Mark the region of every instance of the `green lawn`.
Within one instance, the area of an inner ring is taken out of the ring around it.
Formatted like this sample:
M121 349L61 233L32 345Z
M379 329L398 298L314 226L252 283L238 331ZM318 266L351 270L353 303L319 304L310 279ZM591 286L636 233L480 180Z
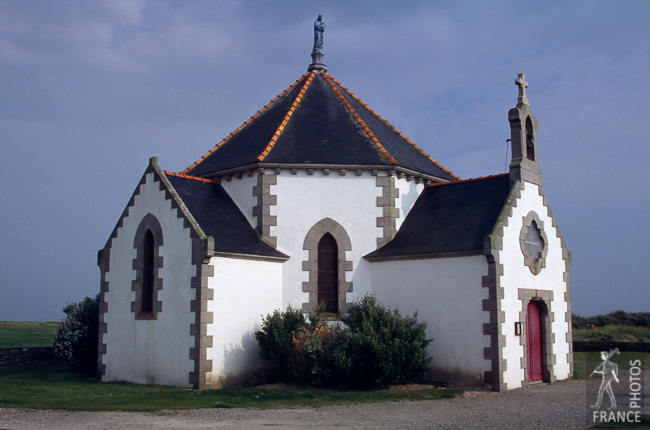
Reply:
M641 418L641 422L637 423L614 423L616 422L599 424L590 428L597 429L606 429L610 430L627 429L646 429L650 428L650 416L644 415Z
M57 328L59 324L59 321L43 322L24 322L0 321L0 347L16 347L39 346L51 346Z
M580 379L584 379L601 363L600 352L596 351L591 352L574 352L574 370L575 378ZM650 353L628 352L622 352L615 355L610 359L618 365L619 369L630 369L630 361L641 358L642 362L641 368L645 370L650 370Z
M583 328L579 329L573 329L573 340L578 341L608 341L631 342L650 342L650 328L646 327L641 327L626 325L609 325L605 326L599 327L593 330L588 330Z
M356 403L388 401L446 399L454 397L463 390L437 388L418 391L341 391L309 388L281 389L239 388L197 391L183 388L139 385L124 383L100 383L96 379L84 377L55 366L43 366L41 367L0 367L0 408L7 407L33 408L37 409L125 411L152 411L164 409L219 408L259 408L297 406L319 406L349 402Z

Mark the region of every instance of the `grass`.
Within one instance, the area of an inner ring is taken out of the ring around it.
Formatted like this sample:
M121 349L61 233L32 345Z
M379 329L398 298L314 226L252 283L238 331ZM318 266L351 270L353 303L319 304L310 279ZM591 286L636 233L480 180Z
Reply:
M17 347L40 346L51 346L57 327L58 329L59 321L43 322L24 322L0 321L0 347Z
M79 411L153 411L165 409L220 408L262 408L304 406L320 406L343 403L360 403L390 401L448 399L454 397L463 390L435 388L418 391L343 391L309 388L284 389L240 388L198 391L174 387L141 385L125 383L101 383L93 378L88 378L56 366L43 366L41 367L0 367L0 408L9 407Z
M646 327L641 327L626 325L606 325L608 326L598 327L594 330L580 329L573 329L573 339L577 341L607 341L630 342L650 342L650 328Z
M586 379L593 369L594 369L601 363L600 352L596 351L591 352L574 352L574 370L575 378L580 379ZM632 352L624 352L614 355L611 360L617 364L620 369L630 369L630 361L637 359L641 359L642 363L640 367L645 370L650 370L650 353Z
M598 429L607 429L611 430L616 429L646 429L650 428L650 416L646 415L641 415L641 422L637 423L624 423L622 422L618 423L614 422L608 423L602 423L597 425L589 428Z

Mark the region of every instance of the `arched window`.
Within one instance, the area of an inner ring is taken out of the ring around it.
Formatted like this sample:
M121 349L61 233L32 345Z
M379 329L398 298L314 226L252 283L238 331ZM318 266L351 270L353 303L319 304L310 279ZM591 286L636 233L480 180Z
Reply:
M318 246L318 283L317 287L319 304L324 303L324 312L329 313L338 313L338 249L336 241L331 234L327 233L320 239Z
M154 270L154 236L150 229L147 229L144 235L144 252L142 288L142 294L141 313L152 313L153 311Z
M526 154L528 159L535 162L535 154L534 135L534 131L532 121L529 115L526 120Z
M159 221L153 214L149 213L142 220L136 231L134 239L134 247L136 251L136 256L133 260L133 269L135 269L135 277L132 281L132 289L135 293L134 300L131 304L131 310L135 315L135 319L157 319L157 313L162 312L162 303L159 299L159 292L163 286L163 281L160 275L160 270L163 266L163 258L160 254L160 249L163 244L163 232Z
M352 281L347 281L347 272L353 271L353 263L346 254L352 250L350 238L342 225L330 218L323 218L311 227L307 233L302 248L308 252L302 266L307 275L307 281L302 282L302 291L308 293L308 301L301 305L304 312L313 312L319 304L324 303L325 307L324 312L325 319L336 320L345 315L348 307L347 295L353 291Z

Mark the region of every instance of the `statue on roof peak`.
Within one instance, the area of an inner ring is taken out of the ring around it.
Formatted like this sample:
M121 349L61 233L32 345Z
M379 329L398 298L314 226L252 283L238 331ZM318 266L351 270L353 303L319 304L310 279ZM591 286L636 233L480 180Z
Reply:
M326 26L322 19L322 15L319 14L317 19L314 23L314 44L312 53L322 53L324 37L323 33L324 33Z

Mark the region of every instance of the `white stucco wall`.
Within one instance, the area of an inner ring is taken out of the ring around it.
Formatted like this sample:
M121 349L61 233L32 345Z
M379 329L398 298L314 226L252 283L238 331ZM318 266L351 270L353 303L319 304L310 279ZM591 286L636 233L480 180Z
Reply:
M308 251L303 250L303 243L308 232L319 221L328 217L341 224L350 237L352 248L346 255L347 259L353 262L353 271L347 273L347 281L353 282L353 292L347 294L347 301L351 302L370 290L370 272L363 267L369 263L360 261L362 256L376 249L378 237L382 236L382 229L376 226L376 218L382 214L382 209L377 207L377 197L381 195L381 188L376 186L376 179L370 172L364 171L360 177L349 171L343 177L335 169L326 177L322 171L314 171L313 176L304 171L298 171L296 176L284 171L277 177L277 185L271 186L271 194L277 195L277 205L271 207L271 214L277 216L277 226L271 228L271 235L278 238L278 249L291 257L284 265L283 282L283 306L291 305L299 308L308 301L308 293L302 292L302 281L308 281L308 272L302 270L302 262L308 259Z
M208 285L214 292L213 300L208 300L208 312L213 312L213 323L208 325L207 334L213 337L213 347L207 349L207 359L212 361L212 371L207 374L207 386L217 387L237 385L246 381L250 374L261 364L258 345L253 333L261 326L262 317L282 307L282 273L283 263L218 257L213 257L209 263L214 266L214 277L209 278Z
M500 284L504 289L504 297L501 301L501 308L505 313L505 321L503 325L503 334L507 337L502 357L508 361L508 367L504 374L504 379L509 389L520 387L524 377L524 371L521 366L520 358L524 353L524 346L520 345L520 337L514 335L514 323L521 320L519 314L522 310L522 301L518 299L518 289L553 291L553 300L550 311L554 313L554 320L552 324L552 331L555 336L553 351L556 357L554 372L558 380L566 379L571 371L567 358L569 346L566 340L569 325L565 320L567 306L564 297L567 285L563 280L565 265L562 255L561 242L543 203L543 197L539 195L539 186L525 182L521 195L504 230L503 248L499 256L500 263L504 266ZM520 233L523 225L523 218L531 211L535 211L542 222L548 243L548 253L546 257L546 266L535 276L524 263L524 257L519 244Z
M432 357L430 377L435 380L450 382L459 385L482 385L485 370L490 370L490 362L484 359L484 348L490 346L490 338L483 334L483 324L490 322L488 313L482 311L482 300L488 298L488 289L482 287L481 277L487 273L487 260L483 255L464 257L376 262L371 263L373 292L381 302L393 308L398 307L402 315L418 312L418 320L427 322L427 335L434 340L429 346L429 352Z
M334 168L325 176L322 170L315 170L311 176L304 170L299 170L295 175L284 169L277 177L277 184L271 186L271 194L277 196L277 205L270 206L271 214L277 216L277 226L271 226L271 235L278 238L278 249L292 258L284 264L283 283L283 306L299 307L308 300L308 293L302 293L302 282L308 280L307 272L302 270L302 261L307 260L308 252L303 249L303 243L307 233L312 226L324 218L331 218L343 226L350 236L353 251L347 253L347 259L353 262L353 271L347 273L347 281L353 282L353 292L348 294L347 301L353 301L370 290L370 270L367 262L360 257L376 249L378 237L383 236L383 229L376 226L376 218L382 216L383 210L377 207L377 197L381 196L383 190L376 185L376 177L366 170L358 177L354 171L348 171L343 177ZM257 203L257 198L253 196L253 187L258 183L257 172L251 177L245 175L241 178L232 177L230 181L222 180L222 185L254 226L258 223L252 215L253 208ZM424 184L403 178L395 178L395 185L399 191L395 204L400 212L395 224L398 229L424 188ZM379 172L379 176L386 176L386 172ZM266 174L276 174L272 170Z
M191 263L191 242L189 228L183 228L183 218L177 218L177 210L171 208L171 200L165 200L165 192L160 190L159 182L153 182L153 173L146 175L146 183L140 187L140 193L134 198L134 202L112 242L109 271L105 276L110 288L104 297L109 307L104 317L107 324L107 333L103 336L107 349L103 359L107 369L102 381L126 381L150 384L189 386L189 372L193 370L193 363L189 357L189 350L194 344L194 339L190 334L190 324L194 322L194 314L190 312L190 301L195 298L195 291L190 288L194 268ZM131 287L136 275L131 263L136 256L134 237L141 220L151 212L159 221L163 231L164 243L159 250L164 265L159 270L159 276L163 281L162 290L158 290L158 300L162 302L162 312L157 313L157 320L135 320L135 313L131 311L131 302L135 300L135 293Z
M396 227L398 231L405 218L408 214L415 203L415 202L424 188L424 183L417 183L413 180L408 180L405 178L400 179L396 178L395 184L399 191L399 196L396 200L395 204L399 211L399 215L396 221Z
M253 174L255 175L249 176L245 173L241 178L233 177L229 180L221 179L220 183L233 200L238 207L247 218L253 227L256 227L256 222L253 216L253 208L257 203L257 197L253 195L253 188L257 183L257 173Z

